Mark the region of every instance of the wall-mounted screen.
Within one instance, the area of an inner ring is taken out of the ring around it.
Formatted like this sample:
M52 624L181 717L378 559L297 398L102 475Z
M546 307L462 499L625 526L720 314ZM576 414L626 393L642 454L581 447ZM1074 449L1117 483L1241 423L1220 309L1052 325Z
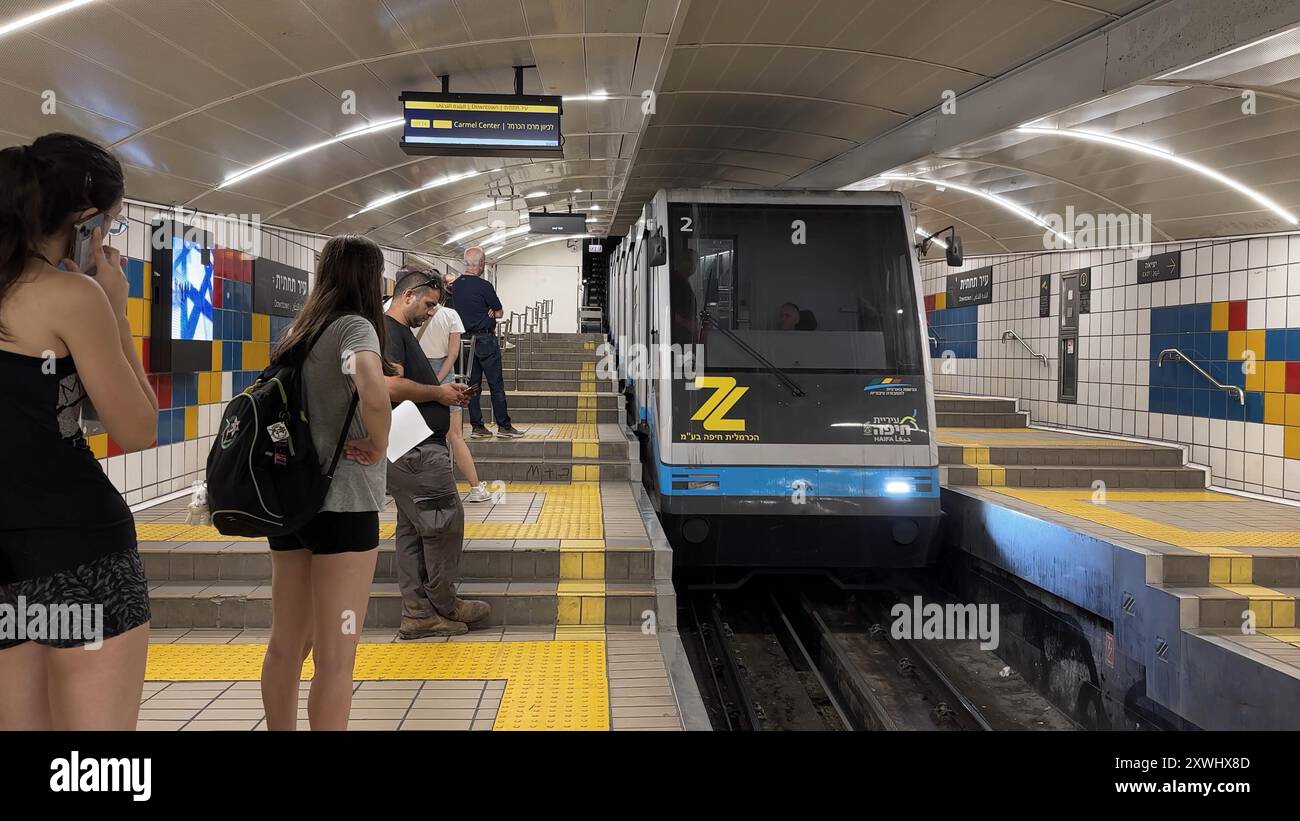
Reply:
M405 122L401 149L408 154L442 156L518 157L562 155L561 117L562 113L562 96L550 96L416 92L404 92L399 98L403 107Z
M529 232L535 234L562 234L566 235L586 233L586 213L529 213Z
M150 237L152 274L149 284L152 305L149 368L154 373L182 373L212 370L214 288L213 241L209 233L178 222L158 220L152 224Z
M174 234L172 238L172 301L171 322L172 340L213 341L213 296L214 274L211 249L205 246L206 238Z

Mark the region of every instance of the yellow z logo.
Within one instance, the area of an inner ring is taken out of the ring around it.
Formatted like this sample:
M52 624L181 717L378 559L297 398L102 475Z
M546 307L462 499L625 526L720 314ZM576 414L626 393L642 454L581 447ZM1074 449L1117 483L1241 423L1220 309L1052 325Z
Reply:
M710 431L745 431L745 419L729 419L725 416L749 389L748 387L737 387L736 378L723 376L712 377L706 376L697 376L695 380L695 388L713 388L714 393L691 418L691 421L703 421L704 429Z

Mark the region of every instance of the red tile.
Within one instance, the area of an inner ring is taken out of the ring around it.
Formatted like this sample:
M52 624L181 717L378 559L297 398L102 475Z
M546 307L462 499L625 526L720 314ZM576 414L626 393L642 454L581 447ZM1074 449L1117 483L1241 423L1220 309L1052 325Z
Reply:
M107 457L115 456L124 454L124 451L118 443L109 435L107 438Z
M253 257L247 256L242 259L240 281L247 283L253 282Z
M221 308L223 296L223 284L224 278L218 278L214 277L212 299L214 308Z
M1300 393L1300 362L1286 362L1286 385L1285 389L1287 393Z
M1247 300L1238 300L1229 303L1229 330L1247 330Z
M165 374L158 374L157 392L160 410L172 407L172 376L169 372Z
M924 296L925 308L928 313L935 309L935 295L933 294Z

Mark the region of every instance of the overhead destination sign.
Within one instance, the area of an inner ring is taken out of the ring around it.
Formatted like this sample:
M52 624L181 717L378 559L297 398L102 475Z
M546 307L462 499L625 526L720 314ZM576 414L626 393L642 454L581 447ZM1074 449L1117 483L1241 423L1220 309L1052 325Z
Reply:
M559 96L512 95L454 93L404 92L399 98L403 106L405 122L401 147L406 153L415 155L528 157L562 154L561 117L563 99Z

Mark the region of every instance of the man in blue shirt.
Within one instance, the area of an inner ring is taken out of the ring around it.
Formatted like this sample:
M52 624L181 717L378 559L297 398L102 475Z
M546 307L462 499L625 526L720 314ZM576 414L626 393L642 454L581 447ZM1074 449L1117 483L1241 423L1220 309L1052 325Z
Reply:
M466 333L473 341L473 356L469 376L469 386L474 389L480 386L485 374L487 379L498 438L520 438L524 433L511 425L502 375L502 355L495 331L496 319L503 315L503 307L493 286L482 277L486 262L482 248L472 247L465 252L466 271L455 282L452 291L452 308L460 315ZM476 397L469 402L469 414L472 427L471 439L489 439L493 434L484 424L481 406Z

